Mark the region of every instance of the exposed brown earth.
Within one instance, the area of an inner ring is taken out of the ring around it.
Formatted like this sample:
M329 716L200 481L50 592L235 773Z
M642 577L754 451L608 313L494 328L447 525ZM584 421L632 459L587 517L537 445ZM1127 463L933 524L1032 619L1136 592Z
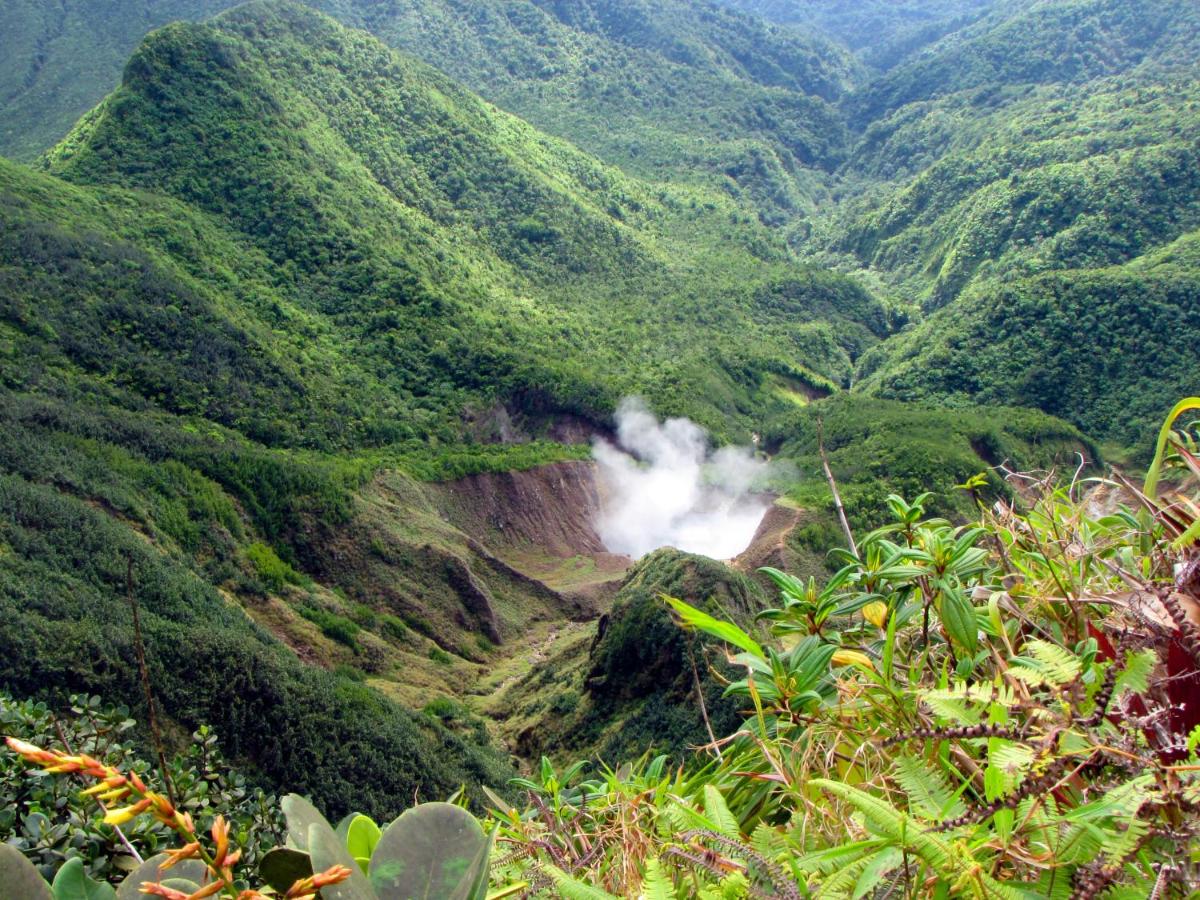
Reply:
M581 554L600 554L607 552L592 523L601 506L593 462L565 461L523 471L479 474L433 487L446 500L441 505L448 519L462 530L495 547L537 548L548 554L565 558Z
M794 553L788 543L788 538L803 519L803 510L776 502L768 509L748 547L730 562L732 567L747 574L754 574L758 568L766 566L787 570L792 567Z
M479 474L431 488L432 495L447 520L513 569L570 598L599 611L611 597L632 560L607 551L593 524L600 509L601 497L593 462L565 461L523 471Z

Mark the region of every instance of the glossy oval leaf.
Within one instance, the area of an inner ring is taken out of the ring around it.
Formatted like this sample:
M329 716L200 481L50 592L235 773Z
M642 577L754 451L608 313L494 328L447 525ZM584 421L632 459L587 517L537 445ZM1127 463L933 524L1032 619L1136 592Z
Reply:
M52 892L55 900L116 900L116 891L111 885L93 880L88 876L82 859L77 857L68 861L61 867L52 884Z
M44 880L34 865L25 858L16 848L6 844L0 844L0 884L6 892L5 896L28 898L32 900L54 900L50 887Z
M380 900L408 900L427 897L448 900L475 900L486 896L488 867L491 841L474 816L462 808L446 803L426 803L404 812L384 833L371 860L370 880Z
M345 836L345 843L348 851L353 856L365 873L371 857L383 833L373 820L366 816L359 814L351 821Z
M962 591L948 585L943 587L939 612L947 633L951 640L971 652L975 651L978 641L977 620L973 606Z
M146 895L140 890L143 883L163 884L169 880L190 883L190 893L207 883L207 870L203 863L197 860L186 860L168 869L161 868L170 858L164 853L150 858L131 872L119 886L116 894L117 900L144 900Z

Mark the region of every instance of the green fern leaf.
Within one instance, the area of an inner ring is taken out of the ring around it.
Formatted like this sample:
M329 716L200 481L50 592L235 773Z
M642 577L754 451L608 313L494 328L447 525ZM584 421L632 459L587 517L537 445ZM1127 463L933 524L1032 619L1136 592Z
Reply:
M1148 690L1150 676L1158 661L1157 654L1152 650L1144 650L1128 655L1124 669L1117 678L1114 690L1114 695L1119 695L1123 690L1128 690L1134 693L1143 693Z
M940 837L924 831L914 819L882 800L857 788L838 782L825 779L814 779L809 784L828 792L851 804L862 814L873 831L897 845L915 853L928 865L936 871L948 871L954 861L954 853L949 843Z
M894 775L907 796L910 810L925 818L937 821L962 815L966 808L951 789L941 769L931 768L927 762L908 755L902 755L895 760Z
M657 858L651 858L646 861L641 897L647 900L675 900L675 889L671 878Z
M888 847L869 857L858 877L851 895L851 900L857 900L876 890L882 877L903 864L903 853L898 848Z
M544 869L554 882L558 894L566 900L619 900L615 896L597 888L579 881L556 867L545 864Z
M741 836L737 820L730 811L725 800L717 788L712 785L704 785L704 805L706 816L715 825L715 830L727 837L737 839Z

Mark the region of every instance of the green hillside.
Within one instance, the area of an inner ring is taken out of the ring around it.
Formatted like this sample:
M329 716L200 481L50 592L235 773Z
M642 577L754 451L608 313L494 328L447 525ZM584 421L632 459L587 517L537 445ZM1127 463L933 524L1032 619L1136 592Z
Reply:
M85 690L137 700L127 589L139 600L155 688L172 734L211 722L248 773L269 785L298 784L288 773L308 767L303 786L330 811L351 802L384 814L412 797L505 783L508 761L480 724L458 727L412 711L518 658L530 629L586 614L581 600L541 585L452 524L441 497L413 480L521 467L581 455L580 449L536 442L505 449L471 445L488 417L508 416L537 435L564 417L603 427L618 397L632 391L733 434L849 379L856 357L888 333L883 308L849 279L791 263L781 243L728 199L691 187L649 187L492 107L433 70L298 4L252 4L207 25L171 25L149 36L128 65L123 85L44 160L42 173L0 160L0 402L4 410L0 636L9 647L0 681L18 693ZM260 739L264 723L287 741ZM345 785L371 782L369 796Z
M853 357L887 331L881 310L853 283L793 265L769 234L715 196L684 190L653 190L489 107L428 68L296 5L247 6L209 26L172 26L154 34L128 65L125 83L48 157L48 170L74 182L161 190L216 216L265 257L280 293L353 346L356 364L394 393L388 416L396 439L419 410L452 418L465 401L541 396L547 404L587 415L600 413L622 393L640 390L703 422L750 413L772 373L817 383L846 381ZM321 58L311 50L321 44L333 49ZM641 326L656 309L653 332Z
M996 0L859 0L851 4L838 0L721 0L727 5L800 30L821 32L842 43L872 69L885 70L892 68L916 52L947 34L956 31L1000 5Z
M1126 261L1167 243L1200 224L1200 182L1196 181L1200 86L1195 79L1173 79L1164 83L1130 86L1115 79L1093 83L1086 92L1064 87L996 92L992 98L958 95L872 127L854 153L853 164L865 173L887 176L917 173L888 193L848 205L830 245L885 275L906 299L931 309L946 304L973 280L1033 271L1101 266Z
M1200 330L1200 19L1188 4L1087 1L738 4L742 12L696 0L431 0L140 4L114 3L8 4L0 14L0 154L0 208L0 646L0 687L21 696L82 690L139 703L128 595L137 598L170 744L207 721L254 782L310 792L333 815L352 804L381 816L464 785L472 802L542 752L623 756L704 741L691 698L706 697L720 730L735 729L740 708L691 667L693 649L657 601L661 591L724 596L744 620L765 601L753 571L664 550L636 566L605 553L591 522L601 491L586 460L622 397L641 394L658 416L689 416L714 438L779 457L777 527L758 548L821 580L842 537L823 463L827 459L859 535L886 521L889 495L934 490L926 511L963 522L987 499L1016 496L994 467L1045 469L1142 449L1175 399L1200 391L1192 362Z
M1161 0L1133 4L1120 0L1025 0L997 5L987 16L952 33L878 79L852 101L853 117L862 126L907 104L965 90L1019 84L1081 83L1141 68L1155 70L1192 70L1200 47L1200 15L1192 4Z
M1189 395L1200 389L1200 378L1194 366L1194 349L1200 337L1200 233L1193 232L1162 249L1122 265L1086 270L1066 270L1022 277L1002 283L984 282L895 342L878 371L871 373L862 387L886 397L956 403L1019 403L1038 407L1073 422L1088 432L1126 446L1144 448L1170 397ZM869 373L876 359L863 364Z
M572 4L408 0L383 6L358 0L320 0L311 5L431 63L491 101L641 177L703 183L732 193L776 223L810 206L821 185L804 167L832 165L845 151L846 131L833 105L859 77L851 56L823 38L777 29L751 17L682 0L654 4L625 0ZM0 9L0 29L17 37L0 65L0 153L26 161L53 144L118 82L122 65L146 31L176 19L199 20L236 5L228 0L199 0L148 5L126 1L110 4L67 3L60 7L18 3Z

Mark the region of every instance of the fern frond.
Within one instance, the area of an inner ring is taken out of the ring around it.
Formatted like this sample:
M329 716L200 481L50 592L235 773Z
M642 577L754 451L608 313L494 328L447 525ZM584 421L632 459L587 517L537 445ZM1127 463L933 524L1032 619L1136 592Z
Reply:
M1033 765L1035 755L1034 750L1026 745L998 739L994 739L990 742L989 763L985 773L985 782L988 800L993 800L1007 795L1015 791L1024 780Z
M673 881L657 857L646 860L641 897L647 900L675 900L676 895Z
M809 784L828 792L849 803L861 813L873 831L896 845L914 852L935 871L948 871L955 857L951 844L941 838L923 830L913 818L880 799L857 788L838 782L825 779L814 779Z
M896 759L894 766L894 777L907 796L910 810L926 818L937 821L962 815L966 808L951 788L944 774L940 769L932 768L924 761L908 755L902 755Z
M579 881L557 867L550 865L544 865L543 868L553 881L558 894L566 900L619 900L615 896L597 888Z
M1081 671L1081 661L1075 654L1059 645L1040 639L1032 639L1025 645L1033 654L1035 660L1039 663L1041 670L1048 680L1056 686L1062 686L1077 680Z
M740 838L740 830L737 820L730 811L724 798L716 787L710 784L704 786L704 797L703 802L706 816L713 826L714 830L730 838Z

